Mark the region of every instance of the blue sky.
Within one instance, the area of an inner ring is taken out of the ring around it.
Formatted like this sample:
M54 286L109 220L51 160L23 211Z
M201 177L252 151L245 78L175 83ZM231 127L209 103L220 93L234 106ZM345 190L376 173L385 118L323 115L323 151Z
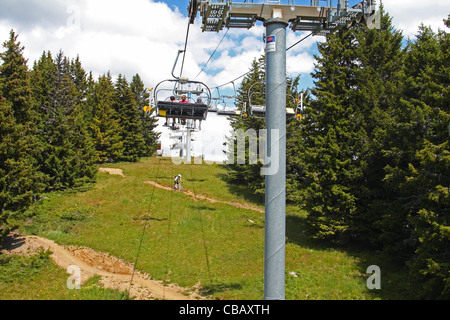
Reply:
M187 26L187 14L188 0L45 0L0 0L0 39L7 39L9 31L13 28L19 35L19 39L25 47L25 53L30 65L39 58L44 50L50 50L53 54L61 50L70 58L79 55L85 69L99 75L110 71L114 77L120 73L130 78L138 72L149 87L153 86L163 79L171 78L171 72L178 50L183 48ZM259 21L253 29L231 29L211 61L197 79L206 83L212 88L228 82L248 71L253 59L258 58L264 53L263 35L265 30ZM434 27L443 27L442 19L450 12L449 0L424 1L420 0L384 0L385 9L392 15L395 27L402 30L406 37L413 37L419 24L423 22ZM191 28L184 72L185 77L193 78L198 74L224 35L225 29L218 33L202 33L200 26L201 19L198 14L196 22ZM324 41L324 37L311 37L288 52L287 61L287 71L290 76L301 75L301 87L306 88L312 86L310 75L314 67L314 55L317 51L317 42ZM292 45L308 33L294 32L289 29L287 36L287 46ZM311 0L295 0L296 5L308 5ZM228 92L233 89L231 84L220 89ZM356 4L358 0L349 0L350 6Z
M187 14L188 0L46 0L0 0L0 42L6 41L12 28L19 36L19 40L25 48L25 54L30 68L40 57L44 51L51 51L54 55L61 49L70 59L79 56L85 70L90 71L97 77L109 71L114 78L121 74L129 79L138 72L148 87L153 87L162 80L172 78L171 72L178 51L184 47L188 19ZM231 29L204 72L196 79L202 81L216 92L213 88L228 82L249 71L253 59L258 58L264 53L263 36L265 29L260 22L252 29ZM402 31L405 37L413 38L421 22L432 27L436 32L438 28L443 28L443 20L450 12L449 0L383 0L385 8L393 18L394 27ZM216 33L202 33L200 26L201 19L198 15L196 22L191 28L183 75L193 79L198 74L222 38L226 30ZM315 60L313 56L317 51L317 42L324 41L324 37L311 37L287 52L287 69L289 76L301 75L301 88L312 87L310 75L314 68ZM209 138L212 144L223 141L229 123L218 118L215 120L211 118L205 126L204 137ZM287 33L287 46L294 44L308 33L304 32L294 32L289 29ZM233 85L220 88L220 94L234 94ZM309 5L309 0L295 0L296 5ZM164 138L168 140L168 133L162 129ZM354 5L358 1L351 0L349 5ZM234 84L239 87L240 80Z
M187 10L190 0L166 0L164 1L159 1L166 3L170 7L180 11L183 15L187 16ZM313 81L310 75L310 72L302 72L301 79L301 87L305 89L309 88L313 86ZM238 36L233 36L233 30L230 29L228 37L233 38L237 41L242 43L244 36L241 31ZM317 45L310 45L308 49L308 54L311 56L317 53ZM228 86L218 88L226 93L223 94L233 94L232 85ZM210 70L214 71L214 61L220 58L220 54L214 54L212 62L210 62L213 66L210 68L206 68L206 72ZM311 0L294 0L295 4L300 5L309 5ZM239 53L231 49L229 53L230 57L236 56ZM294 41L290 43L288 41L287 45L288 47L292 45L297 42L299 37L296 37ZM356 4L360 1L354 0L349 2L350 7L351 6ZM246 69L244 72L237 75L228 80L232 80L239 76L247 71ZM286 0L281 3L288 3L292 5L293 1L288 1ZM255 0L254 3L263 3L264 1ZM226 32L226 28L219 33L223 34ZM316 38L315 41L322 41L325 39L320 39ZM202 19L198 14L197 19L198 20ZM263 37L261 34L261 46ZM313 71L309 67L307 71ZM301 33L302 37L305 33ZM296 73L291 76L298 75ZM243 1L235 1L238 2L245 2ZM214 53L212 49L211 54ZM288 32L294 32L289 30ZM219 51L220 53L220 46ZM288 70L289 72L289 65Z
M405 40L409 38L413 38L419 24L422 22L427 25L433 26L435 30L442 25L441 21L450 11L450 3L440 0L431 2L427 4L417 0L384 0L385 9L393 16L394 25L399 29L404 30ZM291 69L293 77L301 73L301 88L305 89L313 86L313 81L310 74L312 70L312 59L306 59L305 55L310 57L318 53L317 48L317 43L325 40L321 37L315 37L306 43L304 51L300 49L298 52L302 52L303 59L297 56L288 58L288 73ZM159 2L164 2L171 8L178 11L185 16L187 16L187 8L189 4L189 0L166 0ZM232 39L237 43L244 44L244 36L242 32L236 33L230 30L227 38ZM303 37L306 33L297 32L297 37L292 37L293 31L289 30L288 35L287 47L297 42L299 38ZM219 46L219 51L214 56L205 72L213 72L218 70L214 67L217 60L221 58ZM282 0L281 2L286 4L295 2L296 5L309 5L311 0ZM307 66L299 71L298 67L292 69L292 64L299 63L306 62ZM349 0L349 6L353 6L360 2L360 0ZM231 57L240 54L231 49L228 54ZM262 0L254 0L255 4L265 2ZM447 8L447 11L441 11L439 14L440 8ZM221 35L227 31L225 29L220 32ZM229 88L225 87L228 92L233 91ZM198 15L197 20L202 19ZM333 0L334 4L338 0ZM212 54L212 49L208 51ZM244 2L240 0L235 2ZM261 45L262 43L262 34L261 36ZM231 77L231 80L237 77ZM243 73L235 75L238 76Z

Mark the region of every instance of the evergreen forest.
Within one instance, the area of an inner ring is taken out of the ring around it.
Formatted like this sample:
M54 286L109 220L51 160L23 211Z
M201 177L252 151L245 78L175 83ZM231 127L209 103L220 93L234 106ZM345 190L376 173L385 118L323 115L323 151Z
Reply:
M450 36L447 31L450 26L449 20L444 21L442 30L436 33L427 26L420 25L415 40L404 39L401 32L393 28L392 19L383 9L381 20L381 30L368 30L365 26L357 24L328 36L326 42L319 44L313 73L314 87L304 93L305 103L301 119L287 119L287 180L286 191L288 203L296 205L307 212L306 223L308 235L317 240L345 246L353 244L381 252L409 270L419 296L426 299L450 299L450 291ZM247 140L246 153L246 165L232 164L228 166L228 182L245 187L255 195L263 195L265 191L265 179L259 173L263 163L249 164L252 154ZM264 104L255 97L249 102L248 90L264 92L259 83L265 79L265 63L262 57L255 59L238 92L239 105ZM265 118L243 117L232 121L233 130L265 129ZM301 78L287 78L287 95L299 97L298 84ZM237 138L232 136L229 145L236 159ZM296 107L292 103L289 99L286 107Z
M319 44L313 73L314 87L304 92L304 108L301 119L289 119L287 125L287 201L305 211L306 233L315 240L342 245L356 245L378 251L408 269L417 289L418 296L424 299L450 299L450 50L449 19L443 22L442 29L436 32L424 25L420 25L415 39L404 39L402 33L394 28L389 14L382 11L381 30L369 30L364 25L356 23L327 37L327 41ZM66 57L63 51L55 53L45 52L30 68L17 34L12 29L9 38L4 42L0 54L0 238L14 229L14 221L45 192L64 190L80 190L94 182L99 164L121 162L138 162L140 158L154 156L159 138L156 119L145 107L151 105L149 91L138 73L129 80L121 74L115 80L108 71L97 78L83 68L80 57ZM264 177L259 174L262 163L227 166L227 183L245 187L252 194L262 197L265 191ZM237 91L239 104L249 105L248 89L254 84L257 92L265 77L264 56L255 59ZM248 116L230 119L233 129L257 130L265 128L264 118ZM300 77L288 78L288 95L299 97Z

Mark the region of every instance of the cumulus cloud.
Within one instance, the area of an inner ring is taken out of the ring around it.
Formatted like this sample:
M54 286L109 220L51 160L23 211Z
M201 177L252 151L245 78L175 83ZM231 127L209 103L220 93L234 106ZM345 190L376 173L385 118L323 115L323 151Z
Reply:
M64 14L67 8L68 1L48 0L49 1L29 0L2 0L0 7L0 21L12 23L19 22L23 30L29 30L35 26L40 25L40 26L51 27L57 26L65 23L66 19Z
M88 70L98 74L104 73L108 71L116 75L120 73L131 76L137 73L144 75L148 82L153 83L157 81L159 77L168 77L177 51L184 42L184 34L179 30L185 30L187 25L187 19L178 11L173 10L163 3L155 3L144 0L131 0L126 2L117 0L75 1L45 1L2 0L0 10L3 14L0 18L0 36L5 40L8 36L8 32L12 27L20 36L20 40L26 49L25 53L31 62L38 59L44 50L50 50L53 54L61 49L67 56L74 57L79 55L84 67ZM28 7L30 11L21 12L20 8Z
M129 79L138 72L148 87L152 87L163 80L172 78L171 72L178 50L184 49L188 21L186 14L187 0L128 0L0 0L0 41L8 39L10 30L14 29L19 35L19 40L25 48L25 54L31 68L34 61L39 59L43 51L51 51L54 55L61 49L67 57L75 58L78 54L85 69L92 72L97 76L110 71L114 78L120 73ZM264 45L263 38L265 29L260 22L252 29L230 29L214 56L201 73L200 72L225 34L226 28L219 33L202 33L198 16L194 25L190 26L189 40L184 64L183 75L204 82L213 89L213 95L217 94L214 87L227 83L249 71L253 59L257 59L264 54ZM393 18L394 27L402 30L405 37L414 37L420 24L430 25L436 32L438 28L444 28L442 21L449 13L448 0L423 1L415 0L383 0L385 8ZM313 54L317 52L317 42L325 41L324 37L309 37L287 52L287 70L290 76L302 75L302 86L312 86L310 74L314 68L314 59ZM203 127L210 132L213 140L222 141L227 123L218 118L214 122L212 117ZM288 29L287 36L287 47L291 46L309 33L303 32L293 32ZM232 83L220 88L220 94L233 94L235 90ZM181 60L176 69L176 76L180 73ZM350 0L349 5L355 5L360 0ZM237 89L242 78L233 83ZM304 4L310 1L300 0L296 4ZM218 129L220 134L211 130Z
M184 6L189 1L111 0L1 0L0 5L0 39L7 40L9 30L14 29L20 36L20 40L25 47L25 54L31 64L40 57L43 51L49 50L55 54L61 49L68 56L73 58L79 55L85 69L97 75L110 71L114 77L121 73L130 77L138 72L149 87L160 81L172 77L171 73L177 51L184 48L187 27L188 23ZM189 41L184 64L183 75L193 78L199 74L198 79L213 87L223 84L236 78L249 70L252 60L261 56L264 52L263 36L266 30L259 22L256 27L249 29L231 29L212 59L200 74L199 73L225 33L225 29L219 33L201 33L199 17L190 27ZM442 19L448 15L448 0L437 0L432 2L403 0L384 0L384 6L393 18L396 28L403 30L404 36L413 36L421 22L434 28L442 27ZM288 51L287 62L289 75L308 74L313 70L317 42L324 41L324 37L310 37ZM308 33L287 31L287 45L290 46L304 37ZM176 70L178 75L180 69L181 61Z
M385 9L393 19L393 22L397 30L402 30L404 36L407 37L414 38L418 31L418 27L422 22L425 26L429 26L436 32L440 29L444 29L443 19L447 18L450 13L450 6L448 0L421 1L417 0L412 1L410 0L385 0L383 3Z

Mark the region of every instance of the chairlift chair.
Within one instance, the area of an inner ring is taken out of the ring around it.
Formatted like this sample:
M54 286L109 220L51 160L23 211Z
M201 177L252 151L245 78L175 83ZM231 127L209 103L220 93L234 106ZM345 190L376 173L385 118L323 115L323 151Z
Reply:
M186 79L168 79L161 82L155 87L154 94L154 101L156 102L157 116L159 117L176 119L193 120L207 120L208 107L211 101L211 94L209 88L204 83L197 81L193 81ZM184 94L187 98L188 103L183 103L179 102ZM170 101L171 96L175 97L175 101ZM202 99L202 103L197 103L198 98ZM173 83L173 86L167 86L168 83Z
M265 95L265 93L261 92L251 92L253 88L257 83L255 83L250 87L248 92L249 104L249 109L248 111L251 116L264 118L266 115L266 105L264 104L252 103L253 99L252 98L256 95ZM295 108L296 109L287 107L286 110L286 114L287 118L297 118L299 105L298 103L298 99L294 98L292 95L286 94L286 98L288 99L289 98L293 100L296 106Z
M225 101L225 99L233 99L233 97L236 101L236 96L222 96L222 101L224 105L224 108L217 111L218 115L224 115L234 117L240 117L242 113L240 109L239 111L239 108L235 106L230 108L227 108L227 104L228 105Z

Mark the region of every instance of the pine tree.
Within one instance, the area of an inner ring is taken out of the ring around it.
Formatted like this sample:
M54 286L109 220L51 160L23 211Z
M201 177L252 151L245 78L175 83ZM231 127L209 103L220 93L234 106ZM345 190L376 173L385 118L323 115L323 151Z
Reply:
M412 257L408 264L412 275L421 285L420 296L424 298L439 298L448 299L450 295L450 283L448 259L450 244L450 193L448 189L450 182L450 150L448 126L450 122L450 110L448 105L450 77L450 36L442 30L437 35L429 28L421 25L416 40L408 45L406 52L405 72L406 76L404 95L397 118L397 129L394 133L409 138L403 140L401 146L395 145L390 152L396 152L401 160L388 167L386 180L388 184L397 186L399 193L400 211L404 220L403 224L409 226L403 240L414 249Z
M0 59L4 61L0 69L0 83L2 83L2 91L1 93L6 100L11 102L15 118L19 124L24 124L32 120L32 109L29 84L28 83L28 72L27 61L23 55L24 47L17 41L18 35L11 29L9 40L4 42L3 45L6 51L0 54Z
M148 157L153 155L156 151L157 147L157 143L161 133L154 132L158 125L158 120L153 114L150 110L144 110L145 107L150 107L150 95L138 73L131 80L130 87L134 95L140 120L142 136L143 136L145 142L145 146L142 151L140 155L142 157Z
M32 203L34 195L43 188L41 177L36 168L36 160L32 157L33 151L33 146L30 142L23 125L16 122L11 104L0 95L0 134L1 138L0 143L0 246L3 236L8 234L11 228L10 219L16 218Z
M352 93L357 84L355 70L358 66L356 49L357 49L355 27L349 30L343 29L328 37L326 43L319 44L320 56L316 56L317 62L313 76L316 80L312 94L317 97L305 109L306 116L302 122L301 139L301 148L303 152L299 154L303 172L300 203L308 211L307 224L311 233L315 238L339 241L347 240L353 236L350 227L351 218L356 213L358 200L356 196L363 174L361 168L361 159L360 154L365 151L364 140L366 136L364 129L360 127L361 116L360 112L354 104L352 98Z
M396 139L403 139L404 136L391 136L391 132L396 126L396 115L400 112L399 108L404 79L404 74L402 69L403 61L402 43L403 37L400 31L394 29L391 18L381 4L381 30L369 30L362 25L356 32L358 46L356 50L358 61L358 66L355 70L356 84L351 94L355 108L359 111L358 126L359 130L364 133L360 151L357 156L361 165L362 175L359 187L355 190L358 201L357 205L358 209L352 217L351 227L358 240L378 246L390 246L403 238L401 230L405 228L405 216L399 215L396 188L388 188L384 182L385 174L385 167L398 160L396 156L385 151L390 149Z
M114 101L113 106L120 120L121 134L124 150L123 154L120 160L131 162L137 162L139 159L143 149L145 148L145 142L141 132L141 128L139 116L134 95L125 77L119 75L115 85Z
M73 80L69 61L60 51L54 61L49 53L42 56L40 61L36 63L33 71L35 95L40 107L40 128L39 133L44 149L39 160L42 172L50 178L48 189L60 189L76 187L93 180L96 172L95 161L95 151L90 137L87 130L85 115L79 102L78 92Z
M121 159L124 150L123 147L123 142L121 141L120 128L118 116L112 106L114 102L114 86L110 73L99 78L98 83L94 84L92 95L88 100L88 104L92 106L92 119L90 125L90 129L93 139L96 151L96 163L113 162Z

